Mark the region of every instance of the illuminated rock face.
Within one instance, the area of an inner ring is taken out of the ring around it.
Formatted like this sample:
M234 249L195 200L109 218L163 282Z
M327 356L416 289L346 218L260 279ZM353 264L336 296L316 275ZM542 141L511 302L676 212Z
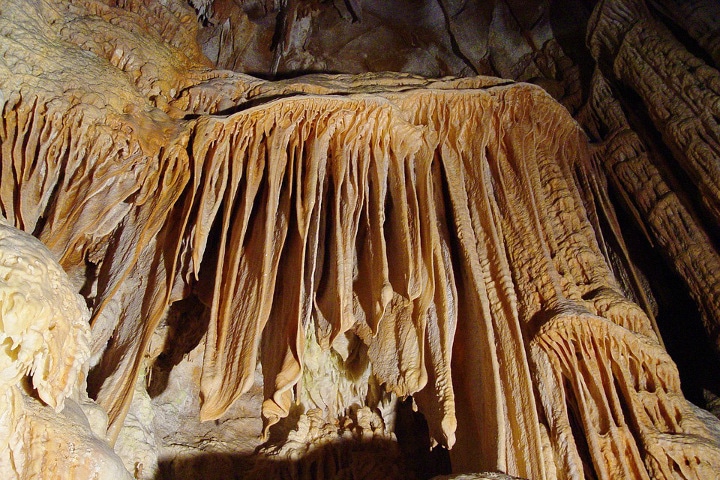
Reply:
M88 399L84 389L87 370L89 330L88 325L89 313L82 298L74 292L66 275L47 249L35 238L10 226L0 216L0 337L2 348L0 355L0 439L0 474L5 478L130 478L120 459L105 442L107 419L103 410Z
M711 232L665 178L613 92L612 82L627 82L645 101L651 118L702 194L709 218L715 221L713 158L717 160L718 71L691 58L656 21L642 2L600 2L589 23L588 44L598 63L584 107L579 74L545 25L530 14L515 19L534 50L512 49L497 38L513 12L508 2L492 10L488 38L472 38L452 2L438 2L466 63L477 73L490 58L500 74L534 82L544 87L481 76L433 81L403 74L317 75L271 83L212 66L194 38L209 32L183 2L0 1L0 104L0 209L12 225L36 236L56 256L91 309L90 333L81 338L70 385L49 395L33 369L37 400L19 388L29 364L13 359L11 384L28 406L12 448L32 452L33 421L49 422L51 440L62 446L84 431L66 417L43 417L73 392L82 404L89 361L88 392L108 414L107 440L136 478L187 476L226 478L239 470L256 479L292 474L312 478L405 478L413 472L395 438L405 435L398 402L408 396L427 422L427 431L412 441L447 447L453 472L501 471L526 478L711 478L720 468L720 445L683 396L677 368L661 344L648 282L632 263L608 194L608 182L623 196L650 237L660 245L698 303L710 336L716 333L718 257ZM279 15L293 18L270 66L289 65L312 21L330 13L291 1ZM229 2L193 2L201 19L247 20ZM689 96L657 101L652 87L680 77ZM341 16L374 11L361 2L336 2ZM69 363L73 349L50 343L43 354ZM667 62L680 58L698 68L683 78ZM78 477L94 475L83 459L68 458ZM101 432L91 438L117 464ZM38 323L39 335L54 331ZM7 412L20 412L17 398ZM81 313L76 328L87 329Z

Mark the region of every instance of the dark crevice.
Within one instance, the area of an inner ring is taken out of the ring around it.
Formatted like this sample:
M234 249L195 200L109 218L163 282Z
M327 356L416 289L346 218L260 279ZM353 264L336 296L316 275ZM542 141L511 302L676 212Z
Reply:
M451 470L449 451L441 446L431 447L428 425L424 416L413 409L413 401L410 397L397 403L395 433L402 458L408 469L408 472L412 472L418 480L429 479L437 475L450 474Z
M634 90L623 85L615 85L615 93L631 126L648 150L649 157L660 172L662 177L678 198L688 212L710 237L712 244L720 252L720 226L715 221L712 214L703 202L703 195L698 188L697 183L683 167L672 151L664 142L662 134L657 130L645 107L643 100Z
M155 398L167 388L169 376L173 368L179 364L200 342L207 330L209 318L206 307L193 295L187 299L174 303L170 308L166 318L167 334L163 350L156 359L149 373L147 389L149 396Z
M658 305L657 324L668 352L678 366L682 390L687 399L700 406L705 406L704 389L720 395L720 359L706 333L697 305L690 296L686 284L669 266L663 254L649 245L645 237L636 225L632 215L623 208L617 208L616 213L633 263L646 277ZM622 205L617 193L610 185L609 191L613 205Z
M593 463L583 426L582 419L578 407L578 402L576 398L570 382L567 378L564 378L564 388L563 388L565 395L568 420L579 456L582 462L584 477L589 480L597 479L598 477L594 469Z
M673 12L669 11L657 1L650 0L646 2L648 8L651 12L672 34L683 46L689 52L694 56L702 60L709 65L714 65L714 61L705 49L701 47L698 43L673 17ZM680 11L677 15L683 15Z
M595 0L551 0L550 5L549 19L553 35L563 51L579 69L580 75L580 83L582 90L582 96L581 105L586 102L590 88L592 76L595 69L595 63L585 41L588 21L595 5Z

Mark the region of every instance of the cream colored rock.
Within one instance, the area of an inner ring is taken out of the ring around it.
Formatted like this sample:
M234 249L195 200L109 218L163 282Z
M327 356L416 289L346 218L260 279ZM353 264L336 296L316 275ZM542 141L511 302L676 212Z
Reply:
M441 476L433 477L433 480L517 480L520 478L501 473L493 472L489 472L485 473L467 474L445 475Z
M0 475L4 478L28 479L33 478L51 479L70 478L107 479L130 478L119 458L104 440L107 418L99 408L88 400L84 389L89 353L89 313L83 299L73 291L67 276L50 253L37 239L8 225L4 219L0 218L0 335L3 347L0 356Z
M63 409L65 399L71 396L77 396L84 383L87 370L89 331L88 325L89 315L83 299L72 290L66 275L46 248L33 237L10 226L4 219L0 218L0 318L0 340L2 347L0 355L0 380L3 388L18 386L26 375L30 375L32 388L36 390L40 399L58 412Z
M67 399L63 410L59 413L23 392L15 387L5 394L1 406L3 412L15 419L10 429L6 431L3 424L3 437L7 443L0 452L0 474L6 479L65 479L72 478L95 479L128 479L133 478L124 467L120 457L115 453L102 436L97 436L93 431L83 410L74 400Z
M122 428L114 445L114 450L123 460L125 468L137 479L152 479L157 478L159 449L154 422L155 415L150 398L145 388L145 374L138 377L137 383L130 407Z

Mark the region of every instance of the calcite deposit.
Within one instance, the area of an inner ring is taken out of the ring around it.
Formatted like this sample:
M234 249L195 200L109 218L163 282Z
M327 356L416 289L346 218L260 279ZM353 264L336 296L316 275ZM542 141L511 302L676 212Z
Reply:
M628 0L589 2L438 2L165 0L0 0L0 211L8 223L1 225L0 256L8 270L0 279L3 403L0 413L0 471L8 478L234 478L428 478L438 474L487 474L489 478L715 478L720 470L717 422L688 401L672 352L677 343L668 326L695 321L705 343L718 345L720 318L720 228L720 75L717 70L716 3ZM674 318L665 292L674 287L696 310ZM666 262L661 276L646 270L642 241ZM709 396L720 392L712 382L699 382ZM582 27L567 20L574 11Z
M67 276L48 250L35 238L10 226L4 218L0 217L0 335L2 349L0 353L0 428L2 435L0 442L0 474L5 478L69 478L108 479L131 478L119 458L105 442L106 416L103 410L88 399L85 389L89 351L89 313L81 296L74 291Z

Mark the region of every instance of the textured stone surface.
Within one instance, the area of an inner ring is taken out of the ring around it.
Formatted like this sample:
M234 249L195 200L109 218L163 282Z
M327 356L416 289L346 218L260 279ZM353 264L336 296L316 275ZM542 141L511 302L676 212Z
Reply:
M81 297L74 292L68 278L51 254L37 239L8 225L0 216L0 336L2 348L0 359L0 475L8 479L38 478L43 479L68 478L109 479L130 478L119 458L105 442L107 419L103 410L88 399L84 389L87 370L89 330L88 325L89 313Z
M501 473L493 472L489 472L485 473L469 474L464 474L446 475L434 477L433 476L434 480L514 480L520 478Z
M720 219L718 208L720 141L717 119L720 114L720 73L684 49L665 27L651 16L643 2L627 2L627 7L603 1L597 8L589 31L589 45L599 62L613 64L612 75L633 88L641 98L650 118L673 155L675 162L689 178L697 190L689 193L698 196L716 226ZM717 343L720 313L720 296L712 292L717 292L719 256L707 233L700 228L656 169L657 160L645 159L654 155L633 132L601 73L596 73L592 94L593 108L608 131L608 152L602 156L616 182L627 182L622 188L645 220L653 231L653 239L657 240L675 263L675 267L685 279L702 312L709 334ZM643 164L628 168L632 175L623 175L623 156ZM636 182L642 188L630 187L628 181Z
M712 23L671 15L672 2L602 1L589 13L588 51L582 63L566 40L576 34L547 3L426 1L412 9L385 2L224 1L170 1L0 1L0 105L0 207L10 223L40 239L58 259L91 309L91 333L77 365L92 365L87 391L108 414L107 438L135 478L234 476L320 478L404 478L433 475L409 461L407 451L423 439L450 455L445 472L500 471L526 478L710 478L720 467L714 427L683 398L678 369L663 347L656 318L666 314L652 292L663 279L648 277L637 263L614 202L627 209L647 239L661 251L697 304L710 339L717 340L718 278L718 72L687 48L665 23L691 21L690 37L714 59ZM271 76L316 70L358 73L389 68L428 75L491 73L534 84L481 76L435 80L399 73L316 75L271 82L219 67ZM31 423L61 405L70 390L46 388L39 377L35 386L44 405L22 393ZM397 439L404 428L398 401L409 397L425 422L409 445ZM74 427L57 417L51 437L64 446ZM52 344L45 354L73 359L72 350ZM81 401L85 370L77 367L75 388ZM30 363L12 363L16 385ZM119 465L103 439L97 444L112 465ZM17 424L31 437L38 428Z

